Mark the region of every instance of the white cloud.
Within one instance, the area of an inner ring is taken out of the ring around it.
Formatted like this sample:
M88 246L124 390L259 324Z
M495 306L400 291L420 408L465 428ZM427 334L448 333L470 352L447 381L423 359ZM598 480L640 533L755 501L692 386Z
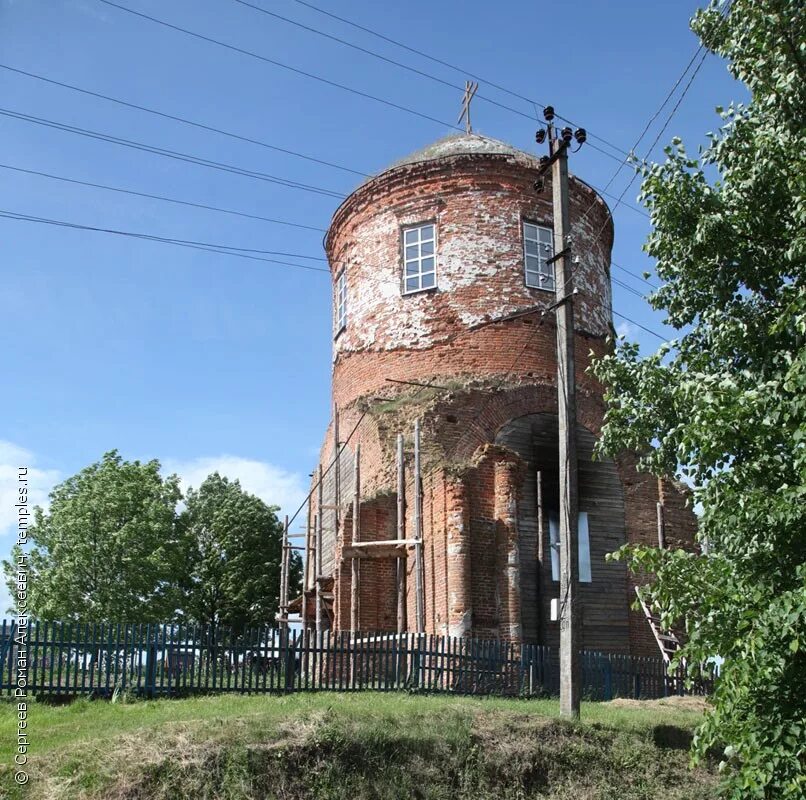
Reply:
M36 505L47 507L49 492L61 477L59 471L41 469L34 466L36 460L34 454L24 448L7 441L0 440L0 558L7 558L15 541L18 522L18 510L19 468L27 467L29 511ZM0 581L0 617L4 617L6 609L12 604L4 583Z
M47 506L49 492L60 479L60 473L56 470L45 470L33 466L36 460L34 455L26 449L7 441L0 440L0 536L8 536L15 532L18 518L18 511L15 506L18 501L19 477L18 471L20 467L27 467L29 509L36 505Z
M623 338L630 338L634 335L636 331L635 327L626 321L621 321L616 327L616 333L618 337Z
M170 459L163 460L163 473L168 474L175 473L180 476L183 492L190 486L197 488L210 473L217 472L227 478L239 480L244 490L259 497L270 505L280 506L280 515L294 513L307 494L307 480L301 474L287 471L270 463L231 455L200 457L185 461Z

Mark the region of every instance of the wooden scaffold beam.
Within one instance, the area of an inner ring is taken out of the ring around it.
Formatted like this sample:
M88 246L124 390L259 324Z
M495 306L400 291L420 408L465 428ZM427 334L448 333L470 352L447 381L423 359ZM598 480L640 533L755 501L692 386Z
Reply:
M359 542L344 547L342 553L344 560L350 560L394 558L406 558L408 549L417 546L417 541L412 539L408 540L396 540L391 540Z
M338 405L334 403L333 410L333 455L331 464L333 471L333 494L332 517L333 521L332 532L334 547L337 545L341 531L340 524L340 508L341 498L340 494L341 474L340 422ZM334 621L341 618L341 580L335 580L334 585L333 615Z
M422 494L421 471L420 442L420 422L416 419L414 429L414 514L415 566L415 600L417 633L425 632L425 603L424 580L422 523Z
M280 583L280 592L279 613L278 617L281 629L288 629L288 597L289 589L288 585L289 573L289 565L291 549L289 545L288 536L289 520L287 514L284 519L282 542L282 553Z
M397 442L397 540L405 540L405 515L406 511L405 492L405 471L404 438L402 434L398 434ZM406 560L402 556L397 558L397 634L405 633L407 627L406 614L406 596L407 592L406 581Z
M322 554L323 520L322 508L323 500L323 469L320 462L318 470L318 490L317 494L318 504L316 518L314 573L315 595L315 622L317 635L321 636L323 630L322 607L322 592L321 588L322 572Z
M352 543L354 549L360 541L360 519L361 515L360 498L360 443L357 443L355 448L354 471L354 481L352 528ZM358 558L353 558L351 566L351 597L350 630L354 633L358 631L359 619L360 587L360 564Z

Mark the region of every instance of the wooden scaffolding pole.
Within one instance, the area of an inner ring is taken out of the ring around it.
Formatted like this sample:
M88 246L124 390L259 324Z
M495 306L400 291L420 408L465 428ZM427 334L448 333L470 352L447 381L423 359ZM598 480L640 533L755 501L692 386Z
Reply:
M397 537L399 541L405 539L406 526L405 521L406 506L405 499L405 472L404 439L403 434L398 434L397 441ZM405 633L407 627L406 612L406 574L407 562L405 557L401 557L396 560L397 570L397 634Z
M536 475L536 513L537 517L536 578L536 596L538 611L536 618L536 633L537 641L541 642L541 615L539 609L542 609L542 600L541 589L542 591L541 574L545 556L546 548L543 509L543 474L541 470L537 470Z
M334 479L333 503L332 508L334 553L338 543L340 532L340 508L341 460L339 422L339 407L334 403L333 410L333 453L332 464ZM333 614L334 626L342 627L341 602L341 594L342 582L340 578L340 569L337 569L333 587L334 594L333 607Z
M317 515L315 516L316 524L315 557L314 567L316 631L320 636L323 630L322 597L321 585L322 571L322 550L323 528L323 515L322 511L323 501L323 469L320 462L318 470L318 489L317 496L318 500Z
M425 633L425 605L423 559L422 514L422 494L420 448L420 422L416 419L414 429L414 518L415 560L416 619L418 633Z
M360 518L361 514L360 499L360 442L355 447L354 472L353 516L352 521L352 545L357 545L360 541ZM351 609L350 628L353 633L357 632L359 620L360 581L360 559L354 558L351 564Z
M290 551L288 536L289 521L287 514L284 519L282 543L282 554L280 584L280 627L287 630L288 626L288 598L289 590L288 586Z
M308 590L310 570L311 552L311 504L309 497L307 507L306 531L305 536L305 558L303 576L301 613L303 634L307 630L308 624L306 591Z

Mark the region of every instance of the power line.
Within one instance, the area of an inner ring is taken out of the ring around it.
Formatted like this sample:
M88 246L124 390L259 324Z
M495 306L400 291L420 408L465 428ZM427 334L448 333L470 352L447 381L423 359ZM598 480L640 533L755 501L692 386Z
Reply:
M25 214L0 208L0 217L13 220L30 222L91 232L101 233L197 249L215 253L271 263L317 272L330 273L330 269L265 258L252 254L272 254L305 259L327 261L325 258L281 251L240 247L232 245L189 240L146 233L120 230ZM464 329L448 339L445 343L449 343L459 336L491 325L516 319L540 311L545 311L541 305L496 319L486 321L472 328ZM588 299L660 339L666 341L665 337L607 306L600 299L587 295Z
M403 63L329 33L289 18L245 0L234 0L234 2L281 21L336 42L342 45L430 80L460 92L463 91L463 87L440 78L432 74ZM530 120L534 120L533 115L499 102L482 94L476 93L475 98ZM621 161L618 157L598 148L595 149L614 160Z
M701 47L702 55L699 62L690 77L680 96L668 116L664 124L647 150L642 161L645 164L655 147L664 133L681 104L704 62L709 52L709 51ZM614 209L618 207L626 193L634 183L639 173L636 171L617 199ZM604 224L593 241L595 242L601 234L605 227Z
M7 164L0 163L0 168L76 185L172 203L269 223L293 227L319 233L326 232L326 229L281 219L262 216L240 211L140 191L82 180ZM330 263L348 263L338 259L329 259L325 257L279 251L255 251L309 260L317 260ZM610 281L640 297L645 297L642 293L611 275ZM638 275L611 260L611 264L631 276L645 280Z
M97 0L102 3L133 15L192 37L262 61L359 96L419 117L454 130L465 131L462 127L445 121L411 108L337 82L245 49L176 25L108 0ZM559 119L563 119L573 125L571 121L557 115ZM613 156L595 148L609 157ZM604 141L599 137L595 137L591 133L591 137Z
M616 262L611 258L611 265L615 267L625 273L632 276L637 279L645 283L647 283L654 288L658 288L656 284L650 280L647 276L641 275L626 268Z
M278 177L270 174L167 149L67 124L18 112L11 109L0 108L0 115L9 117L70 133L170 158L176 160L244 176L337 199L343 199L346 195L329 189Z
M633 154L654 122L671 99L680 84L698 56L703 49L701 44L694 53L682 72L658 108L651 116L630 150L630 154ZM604 189L608 189L624 167L629 163L629 156L620 165L606 185Z
M611 313L632 324L644 331L656 337L663 342L667 342L668 338L628 317L612 308L609 308Z
M305 0L294 0L299 4L326 16L370 34L385 41L457 72L464 76L479 81L527 103L545 108L544 104L513 91L503 86L474 73L412 47L372 29L323 9ZM630 155L625 150L601 137L589 132L589 136L607 145L616 151L628 157ZM576 123L554 112L556 117L575 127L579 127Z
M615 277L611 276L611 282L620 287L630 292L641 299L646 299L643 293L624 282Z
M268 217L237 210L141 191L123 187L99 183L8 164L0 163L0 168L28 175L32 175L75 185L171 203L268 223L292 227L318 233L325 233L328 229L278 218ZM613 266L634 277L644 280L637 274L611 261ZM294 253L289 256L327 261L325 257L316 257ZM332 259L333 263L346 263L346 261Z
M668 103L696 59L703 49L701 44L697 49L656 111L652 114L641 133L636 140L627 157L623 160L605 185L602 194L606 193L621 171L634 157L634 152L654 122ZM637 173L635 173L632 180L617 198L613 211L621 204L624 196L634 181ZM586 218L595 205L595 200L587 208L575 225L580 225ZM659 135L645 157L645 162L660 137ZM679 101L672 114L673 115L679 105ZM667 126L671 118L671 114L666 124ZM665 130L665 125L660 134Z
M12 111L0 109L0 113L26 121L126 146L214 168L221 168L238 174L253 173L248 177L257 177L291 187L323 193L341 200L346 196L321 187L312 186L230 165L223 164L191 155L179 153L150 145L134 142L83 128ZM339 164L268 143L264 141L254 139L136 104L124 100L13 67L9 65L0 64L0 68L64 88L179 122L284 153L361 176L367 178L373 178L373 173L364 172ZM647 217L644 211L626 202L621 205ZM593 183L588 186L606 196L615 198L615 195L599 190Z
M311 271L329 273L328 269L267 258L253 254L258 253L274 253L293 257L298 254L284 253L279 251L263 250L237 247L230 245L204 242L94 226L25 214L0 208L0 218L22 221L131 238L193 249ZM540 311L545 315L546 308L536 307L485 322L472 328L463 329L441 344L448 344L463 334L471 333L487 326L516 319ZM612 308L593 296L587 295L588 299L635 326L665 342L667 338L662 335ZM511 373L525 348L526 344L509 371ZM318 259L318 257L298 256L303 258ZM349 436L344 445L350 440Z
M77 185L162 201L260 221L264 222L293 227L314 232L326 232L326 229L276 218L267 217L236 210L230 209L159 195L134 190L121 187L111 186L53 174L6 164L0 163L0 168Z
M109 0L97 0L99 2L191 37L204 41L250 57L325 84L419 117L443 126L459 130L465 130L458 126L441 120L419 111L334 81L254 52L170 23L155 17L134 10Z
M274 251L243 248L222 244L202 242L139 232L135 232L87 225L68 221L30 215L12 211L0 209L0 218L43 224L91 232L96 232L178 246L269 263L277 264L317 272L329 273L329 269L266 258L252 254L259 253L270 253L285 254Z
M707 56L709 51L701 47L702 52L702 56L699 61L684 89L659 132L646 152L643 161L645 163L649 157L670 123L681 104L704 62ZM636 172L617 200L616 208L623 197L632 185L639 174Z
M177 204L275 224L290 226L319 233L327 230L290 221L251 214L244 212L139 191L81 180L6 164L0 163L0 168L77 185ZM315 260L330 263L348 263L342 260L304 254L279 251L260 250L255 252L279 255L308 260ZM641 298L644 294L611 275L611 281ZM636 274L611 261L612 265L637 278ZM87 229L96 230L90 226L83 226ZM244 249L227 247L227 250ZM167 243L179 243L173 240Z
M219 128L138 104L41 75L0 63L0 68L43 82L110 102L126 107L151 114L187 125L286 154L363 177L372 177L371 174L312 156Z

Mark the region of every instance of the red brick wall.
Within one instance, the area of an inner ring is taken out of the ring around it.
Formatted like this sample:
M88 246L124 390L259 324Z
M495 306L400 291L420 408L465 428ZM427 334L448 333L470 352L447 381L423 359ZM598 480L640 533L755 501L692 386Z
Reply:
M343 442L361 419L350 447L360 440L362 484L361 539L368 540L396 539L396 433L406 433L406 537L413 537L412 424L421 418L423 450L423 560L426 632L461 632L471 625L473 636L516 639L519 609L510 578L520 554L513 552L513 505L519 484L505 478L517 465L492 444L499 429L512 419L534 413L557 413L554 315L533 315L491 325L483 323L520 310L552 304L554 295L524 286L521 224L524 219L551 227L550 186L540 196L533 191L534 172L507 157L473 155L391 169L358 189L336 212L326 243L334 274L346 269L348 323L334 341L333 397L340 413L340 437ZM611 331L609 261L612 232L606 207L584 183L571 180L571 216L578 220L591 211L575 229L577 350L578 422L590 431L600 432L604 410L602 386L586 371L591 353L607 353L606 335ZM436 220L438 289L409 296L401 295L401 225ZM396 629L396 561L388 559L361 562L360 627L365 630ZM634 458L626 454L617 462L624 493L627 541L656 541L657 480L635 472ZM663 487L668 543L691 542L695 521L676 486ZM351 566L345 561L336 571L336 626L349 627ZM630 614L630 648L637 654L657 655L656 646L644 618ZM414 559L411 551L407 560L407 611L409 631L415 626ZM342 495L342 539L350 539L349 497ZM332 424L326 433L319 460L329 465L333 450ZM387 382L387 378L447 385L447 389L426 389ZM372 400L378 395L395 401L387 407ZM632 581L624 604L632 601Z

